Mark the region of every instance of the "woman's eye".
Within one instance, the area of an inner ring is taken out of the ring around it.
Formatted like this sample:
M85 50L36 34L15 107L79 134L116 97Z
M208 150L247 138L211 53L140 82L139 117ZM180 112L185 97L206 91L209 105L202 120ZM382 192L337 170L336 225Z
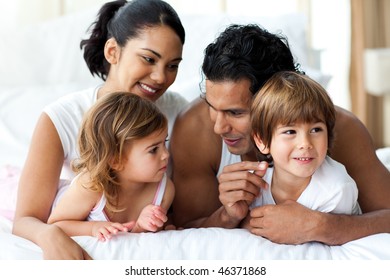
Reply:
M167 66L169 67L167 68L171 69L175 69L175 70L179 68L179 65L177 64L172 64Z
M151 64L154 64L155 62L156 61L152 58L144 56L145 57L143 57L145 61Z
M155 147L153 148L149 151L151 154L155 154L157 152L158 148L159 147Z

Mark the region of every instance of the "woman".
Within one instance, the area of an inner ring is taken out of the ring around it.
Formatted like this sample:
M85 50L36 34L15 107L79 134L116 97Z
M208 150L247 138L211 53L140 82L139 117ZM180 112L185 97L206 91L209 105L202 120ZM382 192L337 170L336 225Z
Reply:
M167 103L174 103L178 111L185 101L171 93L162 96L175 79L181 58L185 35L184 29L178 16L171 6L161 0L135 0L130 2L124 1L115 1L104 4L100 10L96 21L93 25L89 39L82 40L80 45L84 52L84 58L92 74L100 77L104 82L101 86L68 95L45 108L35 128L26 162L21 175L14 223L13 233L32 241L42 248L44 259L90 259L87 253L58 227L46 223L59 188L63 179L67 181L75 177L70 168L70 162L77 157L77 136L84 113L101 97L115 91L127 91L156 102L162 111L166 113ZM168 118L171 129L175 112L169 112Z

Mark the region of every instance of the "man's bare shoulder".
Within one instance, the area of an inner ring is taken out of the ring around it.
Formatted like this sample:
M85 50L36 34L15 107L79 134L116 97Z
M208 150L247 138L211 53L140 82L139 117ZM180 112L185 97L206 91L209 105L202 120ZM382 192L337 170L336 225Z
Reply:
M209 114L209 110L208 106L204 100L200 98L194 100L184 109L181 112L177 117L175 122L173 135L178 134L182 135L195 134L199 137L203 136L207 138L215 138L216 136L213 131L213 124L210 118Z
M341 147L345 147L354 143L366 145L365 148L368 148L367 145L373 148L372 138L364 124L351 112L347 110L340 107L336 106L336 114L335 135L335 139L334 148ZM361 140L357 142L356 140ZM358 148L363 148L362 146Z
M176 120L176 122L194 122L196 123L200 121L204 123L205 122L211 122L208 115L208 107L205 101L201 98L196 98L191 102L181 111Z
M341 127L347 125L354 125L352 124L358 125L362 125L362 124L358 118L351 112L341 107L337 106L335 106L336 114L336 125L337 127Z
M193 159L190 166L194 167L197 163L204 168L207 166L213 166L213 168L217 168L220 159L222 142L220 136L214 133L213 123L210 118L209 111L209 107L203 99L198 98L188 105L179 115L176 119L171 138L171 154L173 159L177 161L182 158L188 162L188 158ZM188 147L192 147L189 150Z
M362 149L366 149L369 147L362 147L362 145L367 145L371 146L372 142L371 138L366 128L362 122L351 112L347 110L340 107L336 106L336 121L334 131L334 142L331 149L331 156L338 161L348 165L350 163L346 163L352 159L360 156L360 153L356 152Z

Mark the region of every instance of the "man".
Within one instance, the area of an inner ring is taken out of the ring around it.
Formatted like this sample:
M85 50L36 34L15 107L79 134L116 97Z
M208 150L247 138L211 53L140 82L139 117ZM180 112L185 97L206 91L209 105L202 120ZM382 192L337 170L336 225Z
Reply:
M347 111L337 107L334 145L331 151L331 156L346 166L347 170L357 183L359 190L359 203L365 214L358 216L337 215L310 210L291 200L283 204L262 206L249 211L248 207L265 184L261 178L267 165L260 162L256 155L256 150L251 138L250 107L253 97L266 81L275 73L282 70L299 71L299 67L295 64L286 39L270 33L256 25L231 25L215 41L206 48L202 69L206 79L205 84L206 91L203 97L192 102L176 121L171 140L171 152L173 163L173 180L177 189L173 205L174 223L180 227L218 227L233 228L241 226L249 227L253 233L279 243L298 244L310 241L318 241L331 245L340 244L375 233L390 232L390 173L378 159L368 131L356 117Z

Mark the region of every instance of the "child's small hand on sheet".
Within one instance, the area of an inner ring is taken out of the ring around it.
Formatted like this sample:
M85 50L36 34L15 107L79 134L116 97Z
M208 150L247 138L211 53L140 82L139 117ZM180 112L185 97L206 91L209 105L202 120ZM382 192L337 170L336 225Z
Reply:
M140 215L132 232L141 232L148 231L155 232L161 228L162 228L165 223L168 219L165 209L160 206L149 204L151 205L148 205L142 210Z
M98 238L98 240L103 242L111 239L112 235L116 235L119 232L128 232L132 230L135 224L135 222L131 221L131 222L120 224L122 223L102 222L96 222L92 229L92 235Z

